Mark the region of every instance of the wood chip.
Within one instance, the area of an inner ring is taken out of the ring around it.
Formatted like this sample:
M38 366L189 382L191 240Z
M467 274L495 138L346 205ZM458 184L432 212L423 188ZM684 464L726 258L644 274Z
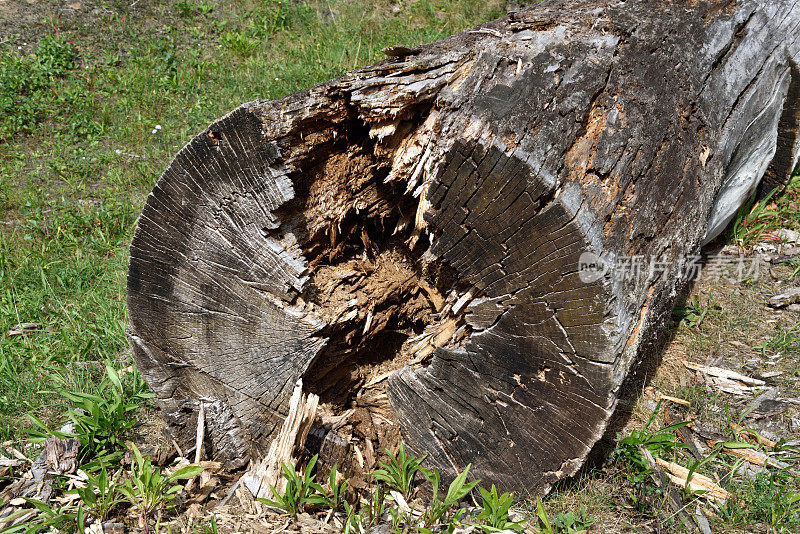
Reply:
M365 390L367 388L373 387L382 382L397 371L393 370L384 373L373 378L367 382L364 386Z
M41 325L34 323L21 323L14 326L14 327L7 331L7 335L11 337L31 333L41 330Z
M178 457L182 457L184 456L182 451L176 440L173 438L171 438L171 441L177 453Z
M675 488L670 485L670 481L669 474L664 471L656 462L649 450L643 446L639 446L638 449L647 462L651 471L650 474L651 478L657 487L661 489L667 498L667 501L679 521L684 524L687 528L692 529L696 527L694 518L688 512L683 505L682 497Z
M774 296L769 299L769 306L775 308L780 308L800 302L800 288L794 288L782 293Z
M79 448L79 442L77 438L68 438L64 439L52 437L46 439L44 443L45 449L45 462L50 470L60 475L72 473L76 471L77 467L77 459Z
M33 461L15 448L10 446L6 448L12 455L21 460L30 463Z
M659 400L665 400L671 402L688 407L691 407L691 402L675 397L662 394L658 395Z
M399 510L404 513L408 514L412 512L412 510L403 496L398 492L394 490L390 490L390 494L394 500L397 505Z
M688 487L690 491L703 491L702 497L708 499L714 499L722 503L726 502L730 497L730 493L715 483L713 480L706 476L695 472L692 476L688 483ZM668 462L659 458L655 458L655 462L666 471L671 481L680 487L687 487L687 479L690 470L673 462Z
M684 365L688 368L702 373L709 376L740 382L749 386L761 386L766 385L764 381L747 376L721 367L707 366L687 361L683 361Z
M763 452L748 448L729 448L723 447L722 450L725 453L736 457L741 458L754 465L775 467L780 469L784 469L790 467L789 464L773 459ZM715 447L721 442L714 440L708 440L707 442L710 447Z
M737 395L746 395L754 393L766 387L764 381L759 379L753 378L734 371L718 367L701 365L693 362L683 361L684 366L692 370L702 373L707 383L717 390L727 393Z
M363 470L365 464L364 457L360 449L357 444L353 445L357 463L358 463L360 468Z
M199 407L197 421L197 425L195 447L195 452L194 463L198 465L202 457L203 443L205 436L205 407L203 402L201 400ZM191 491L195 479L193 478L186 483L185 490L187 493Z

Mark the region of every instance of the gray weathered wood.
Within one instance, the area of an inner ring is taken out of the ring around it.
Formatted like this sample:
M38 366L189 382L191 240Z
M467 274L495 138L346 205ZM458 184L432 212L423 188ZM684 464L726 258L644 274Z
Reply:
M769 304L771 307L780 308L785 307L800 302L800 288L793 288L785 292L774 296L769 299Z
M395 422L412 448L449 475L472 462L475 475L506 490L540 492L577 471L606 428L626 376L661 343L676 296L689 282L677 271L686 258L721 231L764 173L778 186L797 162L798 31L800 8L788 0L727 2L553 0L434 44L426 45L280 100L249 102L208 127L178 153L147 200L133 240L127 287L135 359L177 433L190 434L202 398L213 453L235 467L264 454L280 427L294 383L301 378L333 412L354 406L353 433L362 451L375 450ZM628 257L662 261L655 271L609 271L590 278L579 267L582 256L611 266ZM388 393L390 415L370 411L386 397L362 395L365 384ZM358 407L369 396L373 408Z

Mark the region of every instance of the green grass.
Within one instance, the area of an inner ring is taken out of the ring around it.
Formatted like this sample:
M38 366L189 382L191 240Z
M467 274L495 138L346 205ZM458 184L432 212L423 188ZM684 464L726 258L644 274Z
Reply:
M800 230L800 175L795 173L785 192L778 196L771 194L756 203L755 195L739 210L728 235L728 241L747 249L751 249L757 242L774 240L776 244L781 241L772 233L779 229Z
M412 45L438 39L500 15L500 2L471 0L390 2L336 1L281 2L272 0L233 2L183 0L151 2L132 10L130 3L112 2L96 17L59 18L57 8L37 3L43 21L34 28L17 28L23 34L38 36L38 41L19 52L13 35L0 49L0 330L0 441L19 438L28 425L28 412L49 420L64 412L63 400L51 392L63 381L70 390L92 392L104 368L82 362L124 359L126 317L124 294L127 249L137 215L149 190L177 150L210 122L244 102L259 98L273 99L310 86L382 58L381 48L394 44ZM37 323L42 329L19 336L5 335L18 323Z
M778 326L778 333L776 334L760 347L763 353L775 354L779 353L784 354L800 353L800 322L789 327L783 326Z
M24 414L45 408L56 396L39 393L56 385L55 377L62 377L67 386L75 390L82 390L94 383L101 366L86 366L76 362L116 359L125 346L125 314L123 297L125 266L125 247L134 218L134 208L114 202L104 202L89 208L65 200L23 208L24 223L9 236L0 239L0 329L4 334L18 323L37 323L41 329L24 335L0 337L0 433L3 439L17 437L20 423L25 424Z
M800 532L800 494L798 490L800 479L798 475L788 470L775 470L756 474L752 479L735 482L732 489L734 496L721 510L720 521L732 526L745 526L757 524L766 524L775 532Z

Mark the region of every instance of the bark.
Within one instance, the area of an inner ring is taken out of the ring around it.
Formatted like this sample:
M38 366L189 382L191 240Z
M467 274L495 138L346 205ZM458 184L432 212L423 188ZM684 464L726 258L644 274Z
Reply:
M387 60L279 100L248 102L199 134L178 153L147 200L132 243L128 285L131 342L136 360L177 434L192 433L199 403L203 401L211 451L234 467L265 454L281 427L296 380L321 397L323 420L349 420L349 436L362 457L402 435L412 449L449 476L472 463L475 475L506 490L540 493L577 471L607 426L626 376L661 343L676 297L688 282L679 269L725 226L765 173L778 186L797 162L798 31L800 7L788 0L726 2L553 0L433 44L411 49L396 46ZM654 269L586 273L585 263L612 265L625 258L661 261Z

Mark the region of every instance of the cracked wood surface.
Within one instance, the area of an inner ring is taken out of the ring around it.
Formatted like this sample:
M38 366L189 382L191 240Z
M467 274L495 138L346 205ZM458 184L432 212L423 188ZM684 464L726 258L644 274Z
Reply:
M798 33L800 6L790 0L728 2L554 0L365 68L279 100L248 102L192 139L167 168L146 203L131 246L128 292L133 355L177 434L190 432L202 399L213 453L236 468L265 453L281 426L295 381L313 382L320 369L345 365L349 388L364 384L363 367L348 367L346 350L374 331L425 320L434 332L424 354L411 354L388 380L387 395L407 443L449 476L472 462L475 476L508 490L538 493L577 471L607 426L626 376L661 343L676 296L687 284L676 268L723 229L765 174L762 188L780 186L798 162ZM588 252L609 266L624 258L658 259L670 268L584 278L579 270L581 255ZM335 278L341 293L370 294L371 302L340 314L320 290L324 273L347 266L363 273ZM398 281L376 277L385 256L412 273Z

